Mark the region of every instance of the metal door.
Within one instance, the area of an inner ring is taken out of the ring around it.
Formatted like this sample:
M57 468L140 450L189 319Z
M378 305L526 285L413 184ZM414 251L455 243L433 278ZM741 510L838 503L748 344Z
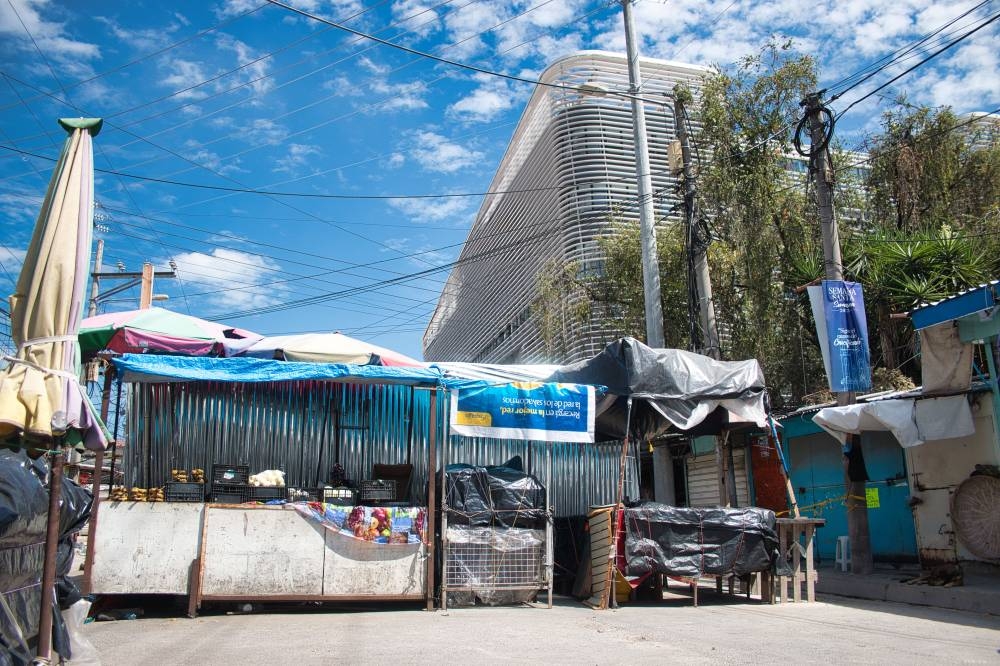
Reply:
M916 561L916 540L912 514L907 503L909 492L902 448L889 433L866 433L861 439L870 481L865 486L870 506L868 512L872 551L878 561ZM804 514L827 519L826 526L817 531L816 544L820 559L832 560L835 555L837 537L848 535L842 450L839 442L824 432L790 438L789 453L792 483L798 495L798 502Z

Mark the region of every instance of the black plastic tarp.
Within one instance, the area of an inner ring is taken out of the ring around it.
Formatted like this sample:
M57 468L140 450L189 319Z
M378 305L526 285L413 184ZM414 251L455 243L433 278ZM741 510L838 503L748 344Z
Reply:
M607 386L608 394L598 405L596 427L598 439L622 439L626 434L626 399L632 396L631 435L645 440L676 431L696 434L715 434L734 423L754 423L763 426L766 418L764 403L765 380L759 363L755 360L729 362L678 349L653 349L629 336L611 343L599 354L591 359L563 367L550 377L549 381Z
M23 450L0 449L0 665L30 663L37 641L41 582L44 559L49 496L44 480L47 475L47 467L42 459L32 461ZM60 534L57 555L56 582L56 605L54 609L54 651L69 658L68 639L60 611L80 599L79 589L68 577L73 557L72 537L89 519L92 502L92 493L64 477L61 491ZM25 654L25 644L30 652Z
M457 464L447 466L445 472L445 495L447 503L449 524L477 526L496 526L534 528L545 523L545 488L534 476L509 466L496 466L486 467Z
M695 578L705 575L742 575L771 569L776 562L778 551L775 514L771 510L758 508L684 508L655 503L645 503L624 509L626 534L625 551L628 576L655 573Z

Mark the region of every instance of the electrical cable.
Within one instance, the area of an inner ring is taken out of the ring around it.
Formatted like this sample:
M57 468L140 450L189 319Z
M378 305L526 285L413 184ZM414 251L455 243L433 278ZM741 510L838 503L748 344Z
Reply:
M321 23L335 27L343 31L379 44L430 60L469 71L494 77L534 85L575 92L580 92L578 87L544 81L495 71L473 65L452 60L383 39L371 34L356 30L347 26L316 15L276 0L267 0L270 4L280 7L288 11ZM645 103L656 103L639 96L620 91L609 90L605 94L631 100L636 99Z
M216 24L178 41L132 60L128 62L78 81L68 84L63 90L69 90L117 72L144 61L167 52L217 30L244 17L257 12L268 6L266 2L253 8L246 10ZM0 112L17 106L17 104L0 105ZM35 101L42 98L44 94L40 94L35 97L29 98L28 102Z
M905 70L850 104L842 111L837 115L840 117L859 104L928 62L943 53L952 48L985 27L1000 19L1000 13L997 13L974 28L968 31L957 38L949 42L944 46Z

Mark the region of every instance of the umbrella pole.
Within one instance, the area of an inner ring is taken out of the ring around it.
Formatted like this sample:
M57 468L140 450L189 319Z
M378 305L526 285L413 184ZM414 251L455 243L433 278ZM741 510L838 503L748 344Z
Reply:
M59 536L60 514L60 499L65 458L58 438L55 443L60 449L50 453L49 510L48 508L45 554L41 590L38 641L38 658L47 663L51 661L54 602L55 590L54 591Z

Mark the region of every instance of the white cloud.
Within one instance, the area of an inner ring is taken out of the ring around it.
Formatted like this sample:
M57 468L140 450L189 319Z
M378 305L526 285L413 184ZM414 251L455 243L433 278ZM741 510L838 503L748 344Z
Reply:
M440 28L440 14L435 8L439 3L430 2L425 0L398 0L392 6L392 15L395 23L404 28L411 33L424 38Z
M227 248L214 248L210 253L194 252L183 253L171 257L176 262L178 275L184 282L186 292L215 292L202 295L210 304L211 310L239 310L257 308L280 302L285 296L288 287L281 284L269 285L265 288L253 287L279 279L274 273L281 268L276 262L261 256Z
M506 80L484 75L476 75L480 86L470 94L447 107L446 114L450 117L465 121L488 122L512 108L520 100L511 92L511 87Z
M15 3L16 12L9 2L0 3L0 35L4 35L21 50L35 52L30 38L33 38L42 52L48 57L64 63L74 60L90 60L99 58L101 54L98 45L73 39L67 28L67 22L61 22L51 19L63 12L63 8L47 0L20 0Z
M412 147L409 152L425 170L443 173L453 173L477 164L483 157L483 153L463 146L453 142L441 135L431 131L420 130L411 133Z
M468 199L463 197L453 197L449 198L407 199L390 200L389 204L397 210L405 214L417 223L426 223L446 221L464 221L464 217L471 213L471 207Z
M139 29L130 29L122 25L116 20L109 17L97 16L93 19L105 25L113 36L124 45L139 52L148 52L165 46L169 41L168 37L178 29L177 24L162 27Z
M386 166L391 169L399 168L405 164L406 160L405 156L402 153L396 152L391 154L386 162Z
M373 81L370 87L372 92L383 97L383 101L375 104L372 111L377 112L382 112L390 110L414 110L426 108L429 106L424 98L427 93L427 85L421 81L395 84L391 84L384 81Z
M208 78L202 63L183 59L165 58L161 63L161 69L167 72L165 76L159 80L160 85L167 87L176 92L174 96L178 99L203 99L207 93L198 86Z
M272 171L279 172L286 172L292 174L296 173L303 167L307 166L310 157L321 154L320 150L314 146L303 144L293 143L288 146L288 151L285 157L276 160L276 166Z
M282 142L289 135L289 130L284 126L266 118L257 118L247 124L246 133L246 139L250 142L256 145L275 145Z
M274 85L273 80L268 77L270 60L257 55L247 44L226 34L220 34L216 41L216 43L220 50L233 52L236 56L236 67L240 68L231 78L227 76L219 81L219 85L227 89L232 87L238 83L246 83L256 96L262 95L268 92Z

